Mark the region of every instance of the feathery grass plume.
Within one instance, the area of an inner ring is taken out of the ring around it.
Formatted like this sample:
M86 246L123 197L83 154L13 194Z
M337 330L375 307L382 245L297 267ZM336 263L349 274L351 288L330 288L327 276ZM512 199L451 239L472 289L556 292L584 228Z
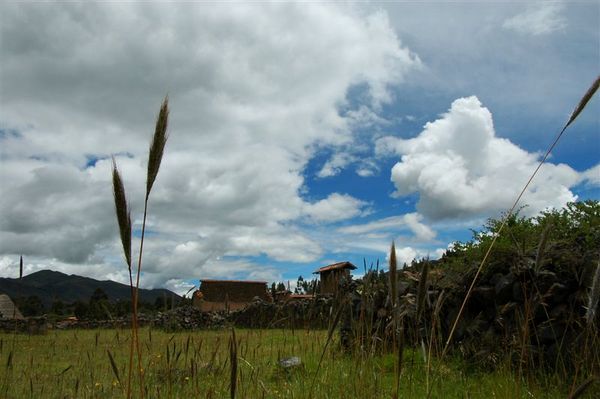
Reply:
M395 244L393 241L390 249L389 268L390 301L392 306L392 314L393 338L394 348L398 351L397 353L395 375L395 391L392 398L398 398L402 361L404 343L402 334L399 334L400 325L397 303L398 299L397 278L397 260L396 255Z
M113 191L115 204L115 208L119 227L120 236L127 265L131 272L131 230L132 232L130 213L127 202L123 183L114 158L112 159L113 165Z
M138 293L142 264L142 260L148 205L148 201L150 192L158 173L162 159L167 138L166 129L167 131L169 109L168 106L168 97L165 97L162 104L157 118L155 130L150 146L149 153L147 176L146 192L144 204L144 210L141 235L135 286L132 288L132 302L133 312L132 323L138 360L138 372L140 383L140 397L144 398L144 380L142 364L142 356L139 348L138 329Z
M389 269L389 280L390 286L391 304L393 309L395 309L398 297L397 292L397 260L396 256L395 243L393 242L390 250Z
M148 196L150 192L158 173L160 165L162 160L164 149L168 136L166 132L168 124L168 116L169 112L168 101L168 97L165 97L159 112L156 123L155 132L150 146L149 155L147 175L147 181L146 196Z
M585 317L588 325L590 327L594 326L598 317L598 307L600 303L600 261L599 261L595 271L590 290L588 304Z
M565 126L565 128L569 126L577 117L583 110L587 104L596 92L600 86L600 74L588 90L584 95L572 113L568 121Z
M417 322L419 321L424 308L427 290L427 282L428 274L429 262L427 259L423 264L419 280L417 295L417 301L416 316Z

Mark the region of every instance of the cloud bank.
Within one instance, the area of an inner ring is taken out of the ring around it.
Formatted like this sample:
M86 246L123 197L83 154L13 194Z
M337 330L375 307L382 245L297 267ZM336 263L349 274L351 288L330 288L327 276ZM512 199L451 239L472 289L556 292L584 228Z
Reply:
M41 267L50 265L67 272L119 276L123 275L111 194L109 156L115 153L139 229L147 148L160 100L168 92L171 106L170 141L150 201L150 216L144 279L145 285L180 284L180 279L205 276L278 275L274 270L258 266L251 270L242 256L264 256L277 261L303 262L316 260L324 250L298 223L330 223L364 214L367 203L343 193L330 193L314 202L306 200L303 170L317 148L352 144L358 111L369 116L391 99L391 88L402 83L406 75L421 63L416 55L401 45L383 12L364 13L350 6L323 4L204 5L200 4L27 4L3 3L2 43L1 151L0 256L6 266L18 253ZM346 98L350 88L362 86L366 92L355 113L339 113L340 107L353 109Z

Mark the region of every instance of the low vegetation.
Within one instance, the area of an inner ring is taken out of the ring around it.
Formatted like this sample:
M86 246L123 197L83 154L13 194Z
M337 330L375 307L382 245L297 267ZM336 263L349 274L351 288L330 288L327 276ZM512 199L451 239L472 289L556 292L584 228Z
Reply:
M323 330L277 330L237 330L237 398L391 398L395 371L395 356L391 354L358 357L340 352L337 334L324 356L317 375L317 368L328 334ZM86 330L52 331L44 335L0 333L0 398L112 398L125 396L128 357L131 335L127 330ZM151 398L224 398L230 396L230 353L228 340L232 334L227 330L169 333L144 327L139 335L143 361L145 396ZM484 372L465 363L457 357L450 357L442 364L436 365L442 376L434 386L432 398L565 398L569 388L559 376L545 375L518 381L508 365L502 365L493 373ZM405 367L400 379L400 398L422 398L426 396L426 366L421 349L406 349L404 353ZM287 369L279 367L279 360L299 355L302 365Z

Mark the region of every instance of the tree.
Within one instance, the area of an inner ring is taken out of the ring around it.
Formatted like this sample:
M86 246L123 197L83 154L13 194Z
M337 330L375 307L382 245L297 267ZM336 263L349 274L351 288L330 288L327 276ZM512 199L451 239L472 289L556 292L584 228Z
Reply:
M279 282L277 283L276 292L280 292L285 291L287 290L285 284L283 282Z
M50 311L52 314L59 315L64 315L65 311L65 304L59 299L55 299L52 304L51 307Z
M124 317L131 313L132 308L131 304L131 300L117 300L113 305L112 307L113 311L113 316L116 317L121 318L119 317Z
M24 298L19 298L15 301L17 306L21 312L25 317L39 316L43 314L45 310L44 306L42 302L39 297L34 295L35 296L31 296Z
M81 320L86 319L88 319L88 311L89 305L84 302L79 300L75 302L74 307L74 312L76 317Z
M297 280L297 283L295 288L294 291L295 294L301 294L305 293L304 287L303 282L304 284L304 280L302 276L300 275Z
M108 319L112 317L111 310L111 305L109 301L106 293L100 288L96 288L96 289L91 296L89 301L89 305L87 314L88 318L96 320Z
M160 296L156 297L154 304L154 309L157 311L168 311L172 306L172 298L163 294L163 296Z

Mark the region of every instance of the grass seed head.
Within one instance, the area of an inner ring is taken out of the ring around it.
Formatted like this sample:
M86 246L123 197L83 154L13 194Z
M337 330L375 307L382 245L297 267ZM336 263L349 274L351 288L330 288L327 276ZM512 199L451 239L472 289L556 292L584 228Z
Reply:
M158 173L162 159L166 142L168 138L167 132L169 110L168 103L168 97L165 98L162 104L157 118L155 132L150 146L148 163L146 196L148 197Z
M565 127L569 126L578 116L583 110L600 86L600 74L582 98L572 113Z
M124 186L114 158L113 159L113 190L115 203L115 207L119 228L120 236L126 261L129 269L131 269L131 231L132 231L130 214L126 198Z
M423 264L419 280L417 295L417 311L416 309L417 317L417 321L421 316L425 306L425 302L427 291L427 283L428 275L429 261L428 259L423 262Z
M390 287L391 303L393 308L395 308L397 301L398 297L397 292L397 261L395 247L395 243L393 242L390 250L389 267L389 279Z

